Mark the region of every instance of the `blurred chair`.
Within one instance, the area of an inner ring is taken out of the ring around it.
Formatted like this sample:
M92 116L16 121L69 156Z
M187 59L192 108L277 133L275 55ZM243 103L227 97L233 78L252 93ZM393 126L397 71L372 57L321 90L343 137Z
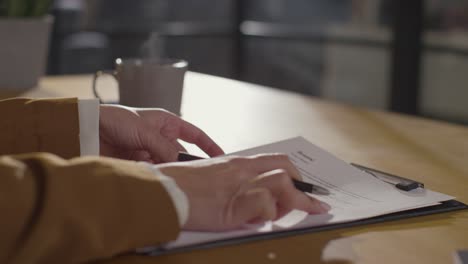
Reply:
M86 30L99 32L105 34L109 40L111 60L120 57L136 57L141 55L141 49L143 44L148 38L153 31L157 31L165 20L167 11L168 0L134 0L130 1L124 0L85 0L83 24Z
M50 47L48 63L48 74L69 74L88 73L93 72L97 69L107 69L111 67L108 54L109 45L105 35L95 32L82 32L83 5L81 0L59 0L54 3L52 11L55 21L50 43Z
M237 25L235 19L235 13L237 0L200 0L196 1L188 0L170 0L168 11L167 22L161 32L165 43L165 52L166 56L186 59L189 63L190 70L231 78L235 78L236 42Z
M228 77L233 77L232 59L234 46L232 39L235 26L232 19L233 15L233 3L237 0L201 0L197 1L181 0L135 0L130 3L125 0L86 0L86 10L85 27L89 30L101 32L109 38L111 58L149 56L148 49L157 50L156 55L184 59L188 61L190 70Z
M60 74L75 74L95 72L99 70L108 69L112 68L112 65L109 65L109 60L110 56L108 48L109 44L108 38L103 34L95 32L80 32L67 36L63 41L62 48L60 51L60 59L58 63L59 71Z

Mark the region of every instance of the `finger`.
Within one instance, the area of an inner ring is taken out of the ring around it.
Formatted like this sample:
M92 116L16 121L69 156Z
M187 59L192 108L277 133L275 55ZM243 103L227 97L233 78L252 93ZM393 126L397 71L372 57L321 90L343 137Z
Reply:
M295 188L290 177L285 170L278 169L276 170L267 172L260 175L252 181L252 188L265 188L269 190L277 202L278 218L288 213L294 209L305 211L311 214L318 214L327 212L329 208L320 201L312 197L310 197Z
M140 135L143 146L150 155L152 160L156 161L167 162L172 162L177 161L178 151L176 147L164 137L154 134L151 129L144 129Z
M270 171L277 169L281 169L285 170L290 177L300 180L302 180L302 176L298 170L290 160L288 156L284 154L262 154L243 158L238 158L242 164L241 166L249 170L253 171L257 175Z
M180 139L185 141L196 145L211 157L222 155L224 154L224 151L204 132L200 129L194 125L181 119L180 135Z
M231 222L232 228L239 227L248 223L257 222L263 222L275 219L277 214L276 209L276 202L269 190L262 188L257 188L248 190L236 198L233 205L232 218Z

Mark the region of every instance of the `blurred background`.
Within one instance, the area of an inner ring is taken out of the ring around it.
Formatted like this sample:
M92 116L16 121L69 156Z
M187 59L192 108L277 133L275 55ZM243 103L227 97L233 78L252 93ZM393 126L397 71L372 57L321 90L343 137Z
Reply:
M375 109L394 111L460 123L468 125L468 0L215 0L56 0L52 11L55 21L48 61L48 75L93 73L97 70L113 68L114 59L120 57L155 56L182 58L190 62L190 70L245 81Z

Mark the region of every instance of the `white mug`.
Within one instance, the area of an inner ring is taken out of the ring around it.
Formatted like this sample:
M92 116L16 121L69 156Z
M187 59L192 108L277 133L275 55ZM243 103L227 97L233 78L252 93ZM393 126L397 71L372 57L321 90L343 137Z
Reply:
M157 58L141 59L136 58L128 59L119 59L115 61L115 71L99 71L94 75L93 84L93 90L94 94L102 103L102 99L99 95L97 89L97 79L104 74L110 74L117 80L119 93L119 104L134 107L139 107L150 108L156 107L165 109L176 114L180 114L181 103L184 83L184 78L188 65L187 61L174 59L155 59Z

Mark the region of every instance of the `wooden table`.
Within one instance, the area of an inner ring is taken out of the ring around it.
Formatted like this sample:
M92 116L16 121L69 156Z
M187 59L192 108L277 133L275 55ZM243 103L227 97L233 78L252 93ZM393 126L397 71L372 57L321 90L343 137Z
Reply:
M468 128L441 122L369 110L325 101L314 98L202 74L188 73L182 108L183 117L202 128L218 142L228 152L234 151L300 135L349 162L354 162L415 179L424 182L428 188L455 196L464 203L468 203ZM452 255L455 249L468 249L468 210L384 223L251 243L239 245L152 258L133 256L120 257L107 263L240 263L244 260L253 263L452 263ZM39 89L28 92L27 96L45 96L49 97L76 96L83 98L91 97L91 76L44 77ZM117 98L114 80L104 78L99 85L111 101Z

